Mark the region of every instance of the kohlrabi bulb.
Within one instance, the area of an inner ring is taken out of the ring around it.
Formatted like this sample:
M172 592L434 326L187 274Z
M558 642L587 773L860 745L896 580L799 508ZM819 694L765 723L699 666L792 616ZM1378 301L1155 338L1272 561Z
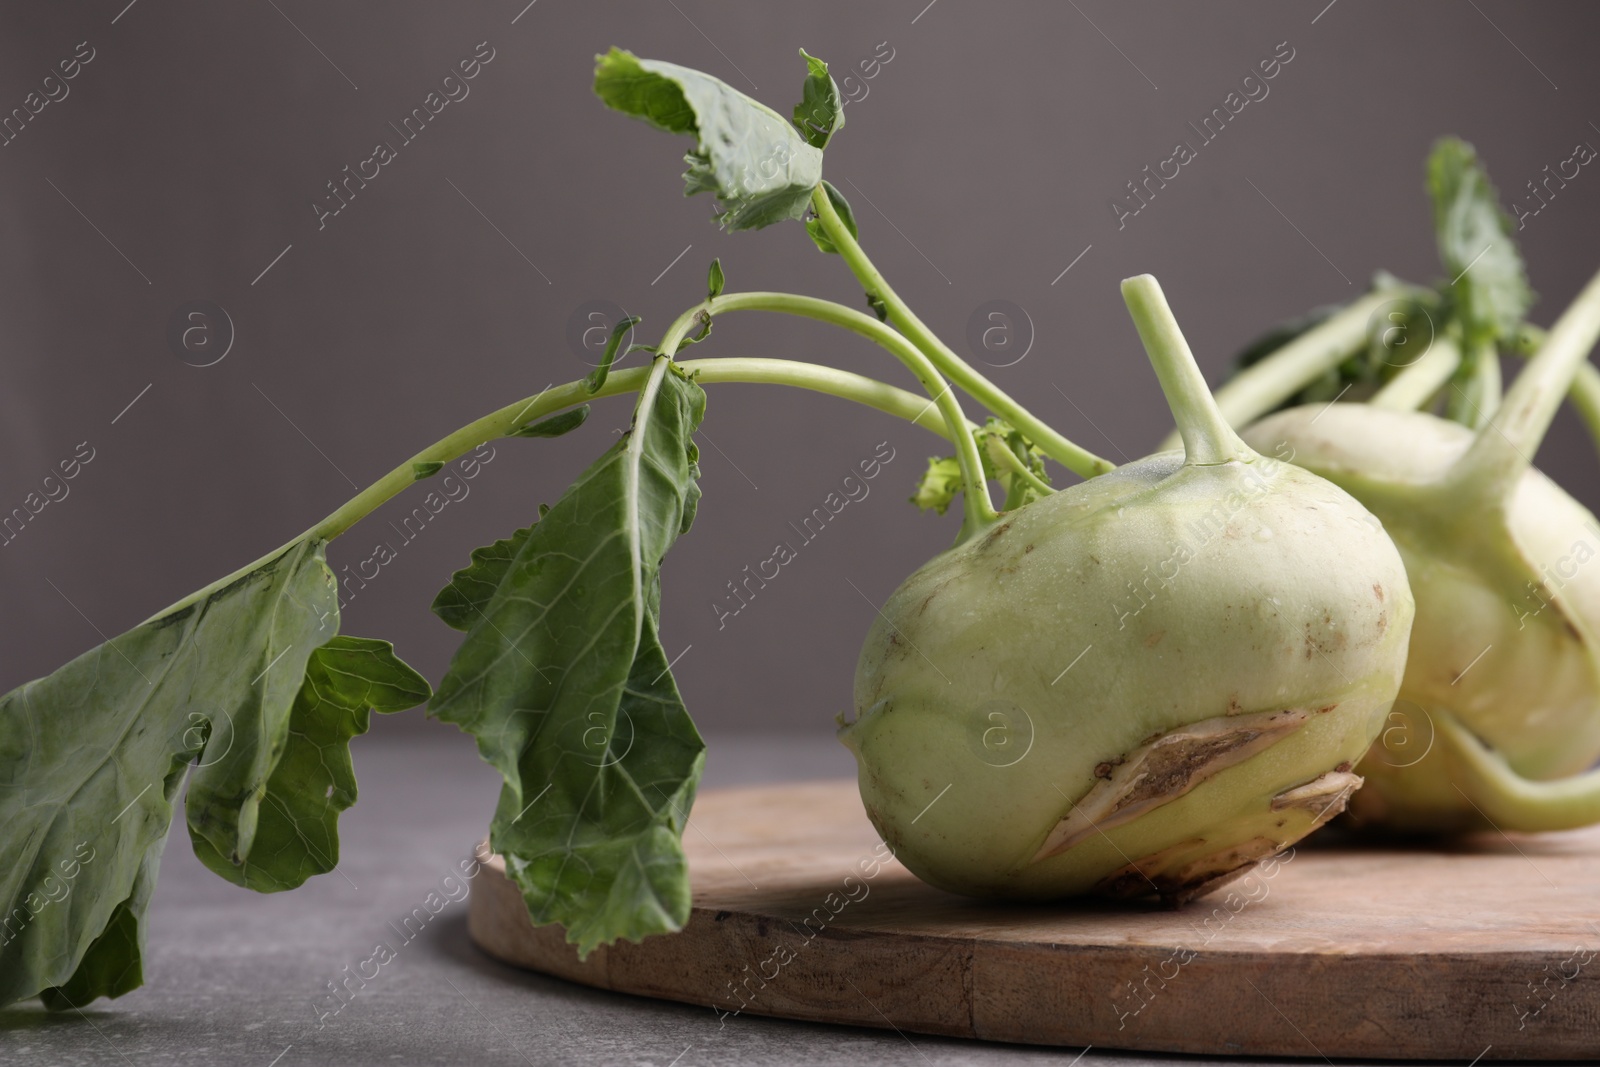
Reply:
M1358 820L1402 830L1557 829L1600 821L1600 774L1584 775L1600 758L1600 561L1600 528L1594 516L1530 464L1570 379L1600 333L1600 281L1598 277L1560 321L1489 423L1477 432L1427 414L1352 404L1305 406L1271 415L1243 433L1252 446L1284 456L1342 486L1380 517L1404 559L1417 607L1404 681L1392 715L1359 770L1368 782L1351 807Z
M1313 474L1252 452L1224 424L1152 277L1125 281L1124 293L1181 429L1186 451L1157 454L1018 509L918 570L889 598L862 649L855 684L855 717L840 732L858 759L860 789L870 819L903 864L933 885L968 894L1040 899L1087 893L1189 900L1291 844L1342 810L1361 780L1351 770L1383 726L1400 681L1414 606L1400 557L1377 520L1349 494Z

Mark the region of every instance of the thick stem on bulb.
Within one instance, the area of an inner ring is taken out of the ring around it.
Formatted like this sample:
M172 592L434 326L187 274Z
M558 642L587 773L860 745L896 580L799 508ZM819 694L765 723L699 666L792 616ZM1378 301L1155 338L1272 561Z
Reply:
M1576 374L1600 336L1600 273L1591 279L1550 330L1543 346L1516 378L1495 415L1478 433L1471 446L1447 475L1451 488L1504 507L1529 466Z
M1147 274L1123 280L1122 293L1158 378L1183 440L1187 465L1212 465L1258 458L1231 428L1211 394L1156 278Z

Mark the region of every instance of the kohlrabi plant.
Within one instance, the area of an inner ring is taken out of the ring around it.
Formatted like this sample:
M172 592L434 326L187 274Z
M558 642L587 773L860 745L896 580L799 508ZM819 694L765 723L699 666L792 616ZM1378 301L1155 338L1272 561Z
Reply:
M1453 279L1433 292L1390 284L1256 361L1218 393L1223 408L1242 425L1309 387L1319 401L1368 383L1366 403L1314 403L1278 410L1245 429L1243 437L1343 486L1381 518L1404 558L1417 605L1401 696L1370 755L1358 768L1369 782L1351 807L1357 821L1403 831L1560 829L1600 821L1600 773L1587 773L1600 759L1600 564L1600 527L1592 514L1532 465L1562 397L1569 394L1592 432L1600 433L1600 376L1585 360L1600 333L1600 276L1589 282L1548 333L1521 322L1531 300L1509 223L1471 146L1446 138L1429 159L1428 180L1443 266ZM1533 357L1501 399L1499 352Z
M292 888L338 863L337 817L357 798L349 744L378 713L419 705L470 734L504 783L489 835L537 923L559 923L579 949L681 929L689 914L689 878L681 839L705 755L661 643L660 571L673 541L691 528L699 499L696 436L710 385L748 381L814 390L870 406L946 436L955 454L932 463L914 498L936 511L962 498L957 545L921 569L891 599L863 649L847 741L858 755L867 812L909 867L936 884L983 895L1056 897L1085 892L1190 897L1294 841L1341 809L1358 782L1350 767L1374 739L1398 687L1413 607L1401 559L1373 516L1333 483L1250 450L1219 414L1153 278L1130 279L1123 292L1183 436L1183 448L1119 468L1073 444L955 355L911 310L866 257L850 205L822 175L823 150L843 124L842 101L825 63L808 56L801 104L784 117L703 73L614 50L598 58L594 88L608 106L690 139L686 193L713 193L728 231L793 220L855 274L869 312L790 292L727 292L720 262L710 264L706 293L669 324L643 367L614 368L634 319L620 321L591 376L513 401L425 448L299 536L0 700L0 1005L33 996L64 1009L139 986L147 913L162 847L179 801L196 855L221 877L264 893ZM342 635L329 545L389 498L427 486L489 440L552 437L579 429L593 400L632 396L632 426L528 525L474 552L431 605L463 638L436 691L380 640ZM923 395L839 369L764 358L682 359L723 314L797 315L841 327L879 345L911 372ZM1047 459L1088 480L1060 493L1048 484ZM990 413L983 426L968 421L952 383ZM1017 746L992 745L992 727L1008 724ZM990 499L991 480L1006 492L1003 514Z

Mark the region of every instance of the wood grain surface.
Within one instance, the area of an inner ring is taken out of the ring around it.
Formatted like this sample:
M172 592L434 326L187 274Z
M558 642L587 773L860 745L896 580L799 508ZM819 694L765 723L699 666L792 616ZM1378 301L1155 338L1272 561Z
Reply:
M469 903L470 934L485 951L506 962L595 987L703 1005L720 1015L755 1014L1001 1041L1219 1055L1475 1060L1600 1059L1600 828L1536 836L1485 834L1448 843L1377 846L1328 834L1187 908L1166 911L1153 903L1014 906L971 901L925 886L891 858L866 819L852 781L715 791L699 797L684 836L695 891L692 917L683 932L600 948L581 962L559 926L534 927L497 857L477 882Z

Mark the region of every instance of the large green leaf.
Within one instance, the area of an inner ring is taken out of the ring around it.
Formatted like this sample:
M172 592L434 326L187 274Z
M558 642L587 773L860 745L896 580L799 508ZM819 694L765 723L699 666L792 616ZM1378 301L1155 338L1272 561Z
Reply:
M708 74L666 62L639 58L629 52L615 48L597 57L594 90L608 106L643 120L666 132L695 135L698 146L685 157L690 166L685 175L685 195L711 191L723 205L717 219L729 230L755 229L787 219L802 219L822 172L822 152L807 141L793 124L769 108Z
M1452 279L1450 286L1469 352L1481 344L1512 338L1533 300L1521 258L1512 236L1513 220L1500 208L1496 191L1470 143L1449 136L1436 142L1427 164L1427 186L1432 199L1436 234L1441 261Z
M186 762L202 756L190 783L187 805L191 830L223 855L247 854L256 828L260 796L286 738L289 711L311 652L337 629L337 595L321 544L301 544L199 602L141 625L0 698L0 827L6 860L0 867L0 897L9 920L0 950L0 1005L61 986L74 1001L124 992L119 975L136 974L144 911Z
M266 893L295 888L310 877L333 870L339 857L337 816L356 802L357 784L348 745L352 738L368 730L370 710L392 714L426 702L431 692L426 680L396 657L389 642L340 635L315 650L307 665L302 685L290 712L287 743L267 784L253 845L243 864L232 864L204 838L191 835L196 856L209 868L231 882Z
M679 695L658 636L660 562L675 538L690 526L699 497L697 451L691 439L704 411L704 392L663 357L642 391L630 432L581 475L535 526L479 552L439 598L441 618L470 628L431 704L434 715L474 734L484 759L501 771L505 783L490 834L537 923L562 923L582 954L603 942L676 930L687 920L690 894L680 838L702 766L704 749Z
M366 706L394 710L426 698L427 686L381 643L337 637L338 593L320 541L302 542L197 601L136 627L0 699L0 921L0 1005L40 994L53 1009L79 1006L97 997L119 995L141 984L145 914L176 801L190 761L199 759L188 780L186 808L190 836L206 863L242 884L279 889L329 867L337 854L332 821L354 796L344 741L366 723Z

